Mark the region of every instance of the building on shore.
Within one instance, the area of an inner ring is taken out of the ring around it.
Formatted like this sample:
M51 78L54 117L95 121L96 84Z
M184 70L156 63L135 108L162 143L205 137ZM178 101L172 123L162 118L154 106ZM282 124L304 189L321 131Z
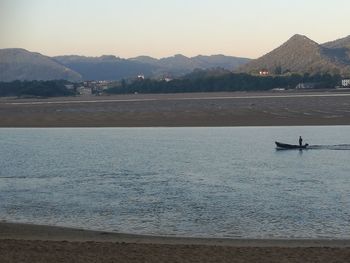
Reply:
M262 76L267 76L271 73L266 69L262 69L259 71L259 75Z
M316 88L321 84L319 83L310 82L306 82L304 83L300 83L294 88L297 89L312 89Z
M78 89L79 94L84 95L89 95L93 94L96 95L100 95L113 84L113 81L106 80L102 80L96 81L84 81L83 86L79 91Z
M342 87L350 87L350 79L343 79L342 82Z

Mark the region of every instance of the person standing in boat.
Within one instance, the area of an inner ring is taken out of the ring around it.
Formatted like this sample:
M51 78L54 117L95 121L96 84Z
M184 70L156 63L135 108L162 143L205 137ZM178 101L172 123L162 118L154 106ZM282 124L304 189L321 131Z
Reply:
M299 146L303 146L302 145L303 140L301 136L299 136Z

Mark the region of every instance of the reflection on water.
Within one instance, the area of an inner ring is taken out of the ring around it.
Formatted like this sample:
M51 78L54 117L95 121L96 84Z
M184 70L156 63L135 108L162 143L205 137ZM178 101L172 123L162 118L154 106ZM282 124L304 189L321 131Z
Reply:
M195 236L262 238L282 237L307 238L350 238L350 178L349 174L350 168L350 126L336 127L281 127L221 128L154 128L48 129L0 129L0 220L79 227L132 233ZM311 145L308 150L276 151L274 141L296 142L300 134Z

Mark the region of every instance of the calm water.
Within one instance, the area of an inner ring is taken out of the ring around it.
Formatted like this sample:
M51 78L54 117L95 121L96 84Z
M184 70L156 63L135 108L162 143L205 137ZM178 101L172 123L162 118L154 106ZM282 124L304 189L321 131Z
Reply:
M132 233L206 237L279 238L350 238L350 126L337 127L209 128L130 128L48 129L0 129L0 220L67 226ZM305 142L314 145L313 149L302 151L297 150L275 151L274 140L296 143L299 135L303 136Z

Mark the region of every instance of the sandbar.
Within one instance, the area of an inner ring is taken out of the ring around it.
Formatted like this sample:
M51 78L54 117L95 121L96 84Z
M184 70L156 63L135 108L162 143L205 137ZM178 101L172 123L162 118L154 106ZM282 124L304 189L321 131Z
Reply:
M103 96L91 96L44 99L26 99L4 98L0 99L0 127L175 127L248 126L287 126L320 125L350 125L350 92L347 90L335 91L315 91L255 92L197 93L167 94L142 94Z

